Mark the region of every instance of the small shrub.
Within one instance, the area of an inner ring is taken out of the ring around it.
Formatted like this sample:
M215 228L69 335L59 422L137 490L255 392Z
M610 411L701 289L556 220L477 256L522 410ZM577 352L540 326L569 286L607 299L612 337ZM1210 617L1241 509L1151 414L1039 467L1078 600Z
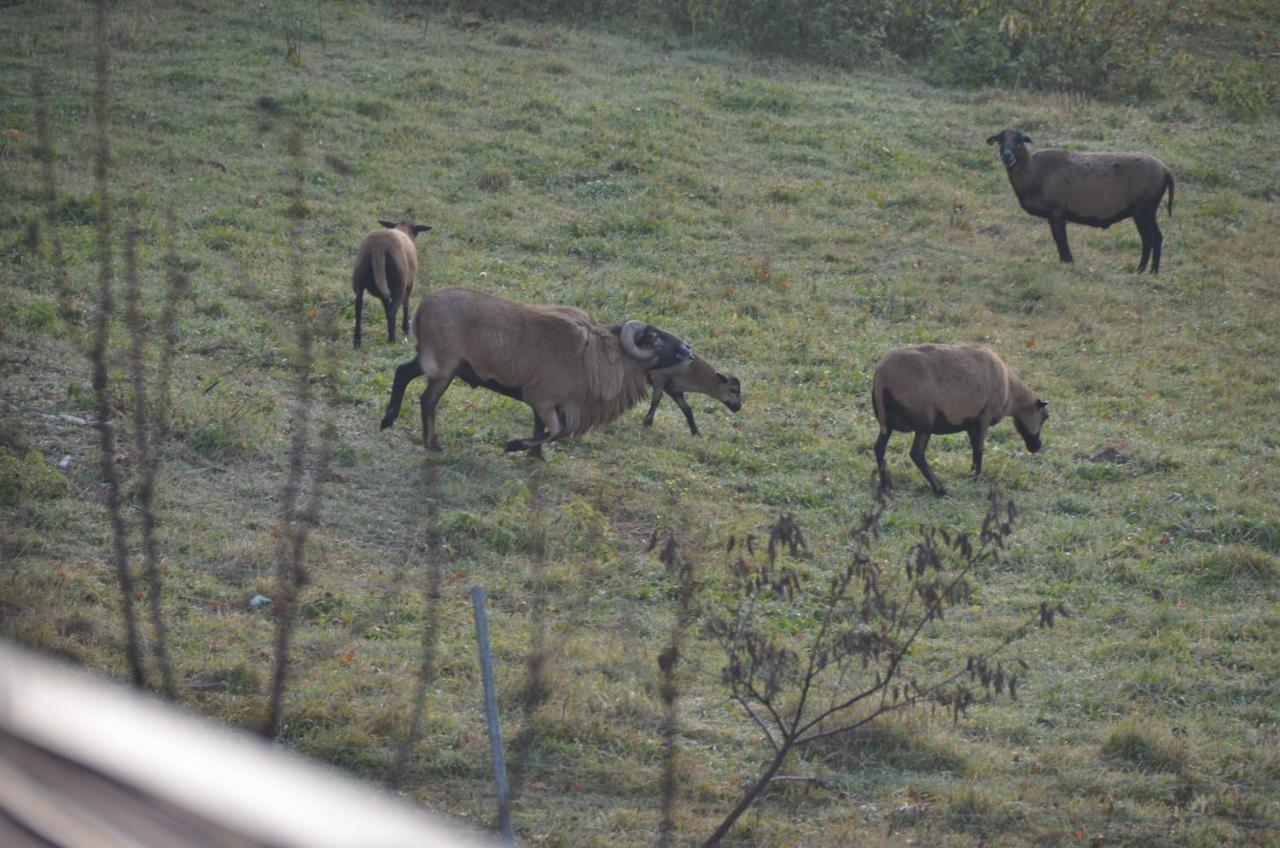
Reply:
M510 170L497 168L487 170L480 175L476 184L483 190L493 193L504 192L510 189L513 183L513 177Z
M901 718L887 718L879 722L861 726L848 733L827 738L810 746L809 755L820 759L827 766L848 772L860 772L875 768L917 772L941 772L961 774L967 772L967 764L963 756L951 745L934 739L922 722L908 716Z
M1004 833L1022 821L1024 814L1010 803L989 792L970 786L964 786L950 793L944 806L944 817L949 828L979 833Z
M1275 73L1267 68L1260 60L1228 63L1208 85L1208 99L1220 105L1230 117L1243 120L1255 119L1271 111L1276 100L1280 98L1280 86Z
M28 449L21 456L6 452L0 454L0 504L8 506L19 505L29 500L50 500L63 497L69 488L66 479L58 469L50 465L38 450Z
M1215 547L1203 557L1199 564L1199 569L1205 578L1214 582L1230 582L1238 579L1257 580L1271 580L1280 574L1280 559L1248 543L1233 543Z
M1130 722L1119 726L1111 731L1101 745L1100 752L1103 757L1124 764L1135 766L1144 771L1174 773L1181 772L1187 765L1188 753L1184 745L1173 738L1149 727Z
M1015 74L1010 67L1012 60L1008 44L1000 31L1000 21L993 10L980 15L953 21L943 21L938 28L940 44L930 53L925 79L936 85L953 85L974 87L997 84L1002 78Z

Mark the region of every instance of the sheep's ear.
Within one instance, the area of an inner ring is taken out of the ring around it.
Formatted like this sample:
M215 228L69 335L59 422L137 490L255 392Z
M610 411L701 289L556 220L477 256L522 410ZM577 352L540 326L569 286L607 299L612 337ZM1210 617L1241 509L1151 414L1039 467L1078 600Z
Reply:
M397 226L397 222L392 221L384 219L379 219L379 224L387 228L393 228L393 229Z
M415 234L429 231L433 228L429 225L415 225L414 230L415 230Z
M1001 140L1001 134L998 133L991 136L986 139L986 143L990 145L999 143Z
M1047 408L1048 402L1042 399L1037 398L1035 403L1037 409L1042 409Z
M1022 135L1020 138L1021 142L1025 144L1032 144L1033 140L1028 136Z
M725 384L729 383L729 379L724 373L717 372L716 377L720 383Z

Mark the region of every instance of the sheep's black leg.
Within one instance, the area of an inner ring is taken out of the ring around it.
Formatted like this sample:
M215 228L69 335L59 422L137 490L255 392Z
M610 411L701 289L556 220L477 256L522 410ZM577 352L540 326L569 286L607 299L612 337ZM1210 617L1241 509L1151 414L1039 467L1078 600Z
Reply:
M1058 249L1060 260L1065 263L1071 263L1073 259L1068 243L1066 228L1066 222L1064 218L1050 218L1049 222L1053 238Z
M526 454L529 458L538 459L544 459L541 443L546 434L547 430L545 423L535 411L534 416L534 428L532 437L532 441L539 442L535 446L527 451Z
M924 454L932 434L927 431L917 431L910 451L910 455L913 461L928 481L935 495L940 497L945 496L947 492L930 468Z
M1154 209L1150 221L1150 230L1152 246L1152 257L1151 272L1153 275L1158 274L1161 256L1163 236L1157 222L1157 217L1158 205L1155 211Z
M409 332L409 301L408 293L406 293L401 297L402 309L402 329L406 336Z
M652 388L652 396L650 405L643 421L644 426L648 427L652 426L656 409L657 409L664 394L665 388L665 382L660 385L654 385Z
M967 430L972 450L972 473L974 477L981 475L985 440L987 428L979 422L969 426Z
M515 439L508 441L505 447L506 452L522 451L530 451L544 443L556 439L563 430L559 412L554 404L544 403L529 405L533 408L538 420L542 421L548 432L540 438L534 439Z
M421 415L423 430L423 441L425 449L435 452L441 452L441 448L435 428L435 413L438 402L453 380L453 375L440 378L429 378L427 387L421 395Z
M1134 221L1140 235L1142 242L1142 251L1139 265L1136 270L1137 273L1141 273L1145 270L1152 251L1152 240L1150 232L1150 224L1145 218L1143 214L1140 212L1134 216Z
M398 304L395 299L393 292L393 297L389 299L383 300L383 303L386 319L389 343L395 343L396 339L396 334L395 321Z
M692 435L698 435L699 431L695 422L693 412L686 400L683 392L672 392L668 390L668 392L679 407L683 413L690 429Z
M880 491L887 493L893 490L885 461L886 446L892 435L892 430L883 430L878 437L874 447L877 468L880 478Z
M406 389L409 383L423 373L419 360L415 358L397 367L395 374L390 401L379 428L384 430L393 425L399 414Z
M363 296L364 292L363 287L358 287L355 292L355 299L354 303L355 309L354 344L355 349L359 349L361 345L361 332L363 301Z

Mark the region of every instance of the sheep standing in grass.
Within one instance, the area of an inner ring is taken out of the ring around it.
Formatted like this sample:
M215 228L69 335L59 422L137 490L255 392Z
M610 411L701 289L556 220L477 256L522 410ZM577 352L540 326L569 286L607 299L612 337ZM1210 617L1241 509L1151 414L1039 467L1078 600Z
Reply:
M413 288L418 268L418 258L414 239L418 233L430 230L431 226L419 225L407 219L398 222L380 220L383 229L374 230L365 237L360 245L352 276L355 304L354 348L361 346L363 295L367 291L382 301L386 316L389 343L395 343L395 315L398 308L403 310L402 329L407 333L409 329L408 300Z
M914 432L915 438L909 454L938 497L947 493L928 465L924 454L931 435L967 432L972 448L974 477L981 473L984 443L989 428L1009 414L1030 452L1035 453L1041 448L1040 431L1048 416L1047 402L1038 398L996 354L986 347L924 344L899 348L889 352L876 367L873 380L873 407L881 431L874 447L882 491L892 490L885 462L885 449L893 432Z
M741 409L741 386L738 378L718 371L708 362L695 354L690 361L670 368L649 371L647 376L652 389L652 400L644 421L644 426L651 427L657 409L664 393L670 395L682 411L692 434L699 434L692 410L685 398L685 392L691 392L705 394L723 403L734 413Z
M612 421L645 397L645 372L686 362L692 355L687 344L678 337L640 321L632 320L608 326L597 326L580 310L570 307L526 305L465 288L451 287L432 292L421 301L413 320L419 355L396 368L391 398L380 427L385 430L397 419L408 382L424 374L429 382L420 399L424 447L435 452L441 449L435 426L435 408L455 377L474 387L483 387L528 404L535 414L534 437L508 441L506 451L524 450L538 456L542 443L582 433Z
M989 137L986 143L1000 146L1000 154L1011 184L1022 208L1030 214L1047 219L1062 262L1073 262L1067 238L1066 223L1072 222L1105 229L1119 221L1132 217L1142 240L1142 252L1137 271L1142 272L1151 258L1151 274L1158 274L1163 238L1157 223L1157 212L1164 193L1168 190L1168 213L1172 214L1174 195L1174 176L1162 162L1145 154L1082 153L1056 149L1041 150L1032 154L1024 147L1032 140L1015 129L1006 129Z

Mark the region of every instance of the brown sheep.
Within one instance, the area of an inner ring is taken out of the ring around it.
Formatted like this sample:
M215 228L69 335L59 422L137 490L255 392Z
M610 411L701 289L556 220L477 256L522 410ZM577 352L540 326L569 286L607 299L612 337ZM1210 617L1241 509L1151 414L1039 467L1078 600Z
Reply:
M1132 217L1142 240L1142 252L1137 271L1141 273L1151 259L1151 274L1158 274L1163 238L1157 223L1157 213L1163 194L1168 190L1168 213L1172 215L1174 196L1174 176L1162 162L1145 154L1082 153L1048 148L1030 155L1025 146L1033 141L1018 130L1006 129L989 137L986 143L998 145L1010 182L1022 208L1032 215L1047 219L1062 262L1073 262L1065 226L1069 222L1106 229L1116 222Z
M873 380L873 407L881 431L874 448L882 491L892 490L885 462L885 449L893 432L915 432L910 455L938 497L947 493L928 465L924 454L931 435L967 432L972 448L974 477L981 473L984 444L988 429L1008 414L1031 453L1041 450L1040 430L1048 417L1047 402L1037 397L993 351L986 347L925 344L892 349L877 365Z
M430 226L416 224L408 219L397 222L379 219L383 229L373 230L363 239L359 248L352 276L352 285L355 297L354 348L360 348L361 342L363 295L367 291L382 301L386 316L389 343L395 343L395 314L398 308L403 308L402 328L407 334L409 318L408 304L418 270L418 259L414 238L418 233L430 230Z
M685 392L691 392L705 394L723 403L734 413L741 409L741 386L738 378L718 371L708 362L695 354L690 361L670 368L649 371L647 377L653 388L651 404L643 422L646 427L651 426L657 409L664 393L670 395L682 411L692 434L697 435L699 431L695 422L693 412L685 398Z
M408 382L425 373L429 383L421 398L424 447L435 452L441 450L435 426L435 408L455 376L474 388L480 386L528 404L535 413L534 437L508 441L506 451L524 450L538 456L543 443L579 434L611 422L646 396L645 372L686 362L693 355L683 340L653 326L634 320L608 326L595 326L583 312L572 307L527 305L466 288L452 287L436 290L421 301L413 320L419 355L396 368L391 398L380 427L389 428L397 418Z

